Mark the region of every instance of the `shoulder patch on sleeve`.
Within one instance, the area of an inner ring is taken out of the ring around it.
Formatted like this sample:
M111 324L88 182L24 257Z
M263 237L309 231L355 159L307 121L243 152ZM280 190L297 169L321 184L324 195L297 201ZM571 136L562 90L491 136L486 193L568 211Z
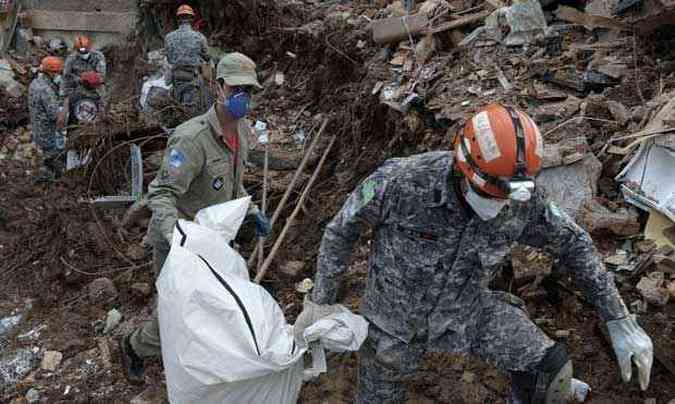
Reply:
M372 180L367 180L363 185L361 194L362 203L365 204L367 203L375 197L376 182Z
M172 175L178 173L181 166L185 163L186 159L185 154L181 151L175 148L170 149L168 165L169 171Z

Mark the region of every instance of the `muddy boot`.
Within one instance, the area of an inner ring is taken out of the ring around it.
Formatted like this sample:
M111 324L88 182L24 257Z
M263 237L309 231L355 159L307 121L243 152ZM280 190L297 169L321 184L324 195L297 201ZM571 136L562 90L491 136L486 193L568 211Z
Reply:
M123 367L127 380L132 384L144 384L144 361L134 351L130 343L130 338L132 334L128 334L120 339L119 342L120 353Z

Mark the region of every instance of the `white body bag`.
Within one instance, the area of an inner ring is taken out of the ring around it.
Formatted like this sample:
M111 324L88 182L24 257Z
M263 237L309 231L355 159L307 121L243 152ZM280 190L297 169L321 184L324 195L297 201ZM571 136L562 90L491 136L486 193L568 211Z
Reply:
M296 403L304 377L308 374L305 370L303 357L308 348L300 348L294 339L292 326L287 323L279 305L263 287L250 281L245 260L229 246L248 211L250 196L201 210L195 218L199 223L179 220L174 230L171 249L157 282L159 319L163 361L166 375L169 400L174 404L205 403ZM363 317L350 313L346 311L322 318L303 332L303 337L314 353L318 349L323 355L323 345L334 351L358 350L367 335L367 323Z

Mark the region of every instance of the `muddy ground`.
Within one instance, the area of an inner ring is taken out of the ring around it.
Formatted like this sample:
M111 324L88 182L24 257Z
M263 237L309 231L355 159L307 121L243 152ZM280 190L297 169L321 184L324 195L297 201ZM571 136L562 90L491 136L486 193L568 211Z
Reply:
M92 209L82 198L118 192L128 186L124 146L110 155L106 152L126 141L145 141L144 156L150 161L152 152L163 148L162 130L142 126L132 104L147 66L142 61L142 39L134 47L110 53L115 80L114 98L120 106L102 129L107 149L98 153L102 165L70 176L57 184L37 185L32 182L33 160L0 160L0 318L21 310L25 319L3 339L3 356L20 347L62 352L63 361L55 371L33 370L17 384L0 391L0 402L21 403L29 389L38 389L41 402L50 403L146 402L165 402L165 387L160 360L149 363L145 387L130 386L124 378L119 363L117 340L149 316L153 296L143 289L153 284L149 249L143 246L144 222L128 228L121 225L124 210ZM372 91L377 82L388 78L385 50L371 42L365 20L347 24L341 13L374 15L378 7L354 1L353 7L331 4L319 7L290 3L261 1L258 9L246 12L239 5L205 16L213 43L225 49L243 50L257 61L267 89L256 96L255 116L270 122L274 156L293 162L302 157L303 147L292 139L300 127L312 137L324 117L331 118L326 133L338 135L338 143L264 283L292 321L301 308L301 299L293 285L302 278L311 277L322 230L356 183L386 158L446 148L463 118L442 126L425 121L428 115L414 113L407 116L382 105ZM593 403L641 403L652 397L660 404L675 398L675 375L656 359L649 391L641 392L636 384L621 384L611 348L603 336L597 314L563 283L561 288L562 301L552 305L541 287L521 291L532 319L552 337L567 343L575 365L575 376L593 386ZM474 358L435 354L428 356L418 374L408 382L413 403L502 403L510 390L508 377ZM349 403L356 389L357 354L331 356L328 374L303 386L301 403ZM638 77L630 77L604 94L631 107L641 104L636 85L648 100L674 87L670 76L656 85L658 75L648 61L673 57L658 44L646 40L638 49L643 69ZM429 90L430 96L443 96L450 115L460 109L466 117L483 101L452 82L464 80L460 66L472 66L470 54L452 51L446 43L437 51L446 78ZM672 303L662 308L650 306L639 320L662 350L661 359L674 362L675 307ZM351 270L343 283L340 302L356 310L365 282L367 246L364 241L357 249ZM521 249L514 256L515 273L545 272L546 265ZM583 131L599 143L617 128L610 125L570 124L570 132ZM293 171L274 170L270 205L275 206ZM624 241L609 234L593 235L602 254L609 255ZM260 199L261 168L252 166L245 183L255 199ZM113 307L123 314L122 324L104 336L101 323ZM638 280L625 278L618 285L627 304L639 298L634 288ZM531 100L517 93L498 94L494 97L528 108ZM26 126L25 116L7 125L9 136L18 135ZM304 262L303 270L290 275L282 269L288 261ZM285 74L286 85L276 86L269 80L277 71ZM92 293L92 281L102 278L111 280L114 291L106 281ZM242 241L241 252L247 256L252 246ZM474 103L463 109L457 105L468 98ZM34 329L40 336L17 338ZM631 54L634 50L627 46L616 53ZM560 122L546 122L548 130ZM293 206L286 208L282 217L287 217ZM596 116L607 118L603 109Z

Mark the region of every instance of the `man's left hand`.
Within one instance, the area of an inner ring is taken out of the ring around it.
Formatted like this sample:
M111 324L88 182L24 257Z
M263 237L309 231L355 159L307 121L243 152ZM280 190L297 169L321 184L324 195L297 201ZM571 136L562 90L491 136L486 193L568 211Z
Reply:
M643 391L647 389L650 381L650 375L653 362L653 345L651 339L637 323L633 316L629 315L628 317L621 319L608 321L607 326L620 369L622 379L626 382L631 381L632 371L632 363L635 363L638 370L639 380L640 386Z
M256 236L260 238L260 237L264 238L268 236L271 232L271 223L269 219L265 215L265 214L260 211L258 211L255 216Z

